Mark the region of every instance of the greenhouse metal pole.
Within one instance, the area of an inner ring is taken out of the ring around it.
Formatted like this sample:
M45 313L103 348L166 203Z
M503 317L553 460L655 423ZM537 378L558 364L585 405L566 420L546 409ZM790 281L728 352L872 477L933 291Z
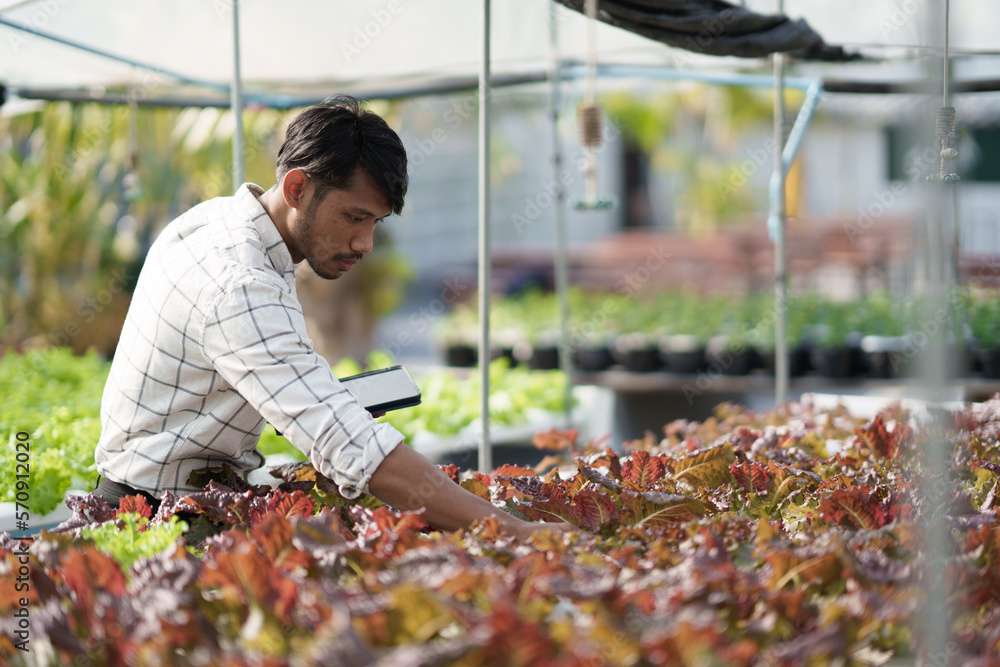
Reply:
M243 110L243 97L240 56L239 15L239 0L232 0L233 20L233 83L231 87L231 107L235 122L233 137L233 191L245 182L244 163L244 135L242 114Z
M774 55L774 141L775 145L774 168L770 198L769 232L774 244L775 260L775 296L774 300L775 316L775 402L778 407L787 400L789 376L786 334L786 288L787 284L785 242L785 167L783 158L784 136L784 54L777 51ZM777 14L783 14L783 0L777 0Z
M558 128L560 99L559 95L560 87L559 82L561 66L559 59L557 1L550 0L550 41L552 61L550 103L550 110L552 126L552 159L555 188L555 233L556 241L554 271L560 321L559 366L567 378L564 399L565 429L572 427L572 399L573 395L572 360L570 343L568 289L569 282L568 271L565 196L561 175L562 167L562 155Z
M490 268L489 171L490 148L489 133L489 116L490 26L490 0L483 0L483 49L479 80L479 134L478 211L479 236L478 261L478 298L480 325L479 360L481 383L481 439L479 445L478 469L486 474L492 470L492 457L489 428L490 415L489 400L490 335L489 326L490 294Z
M934 481L927 471L947 471L953 463L947 440L924 433L918 442L928 469L920 478L926 511L922 512L921 549L926 570L923 576L927 601L922 610L922 618L915 619L914 628L923 628L920 638L922 645L916 656L918 660L950 663L953 622L948 603L951 595L947 572L956 555L945 513L931 510L946 506L951 497L945 484L945 475ZM924 296L928 304L928 313L949 312L951 295L945 239L942 234L947 196L945 189L958 185L945 173L946 149L955 133L955 109L950 105L948 84L950 0L938 0L929 4L924 16L923 34L929 35L930 52L943 51L940 78L933 59L926 59L929 104L933 105L935 84L939 86L942 100L935 113L935 134L940 142L940 171L923 182L927 240L927 279ZM928 400L937 405L949 398L946 391L949 376L948 341L943 327L938 327L936 334L929 334L919 356L922 378L928 390ZM926 322L921 331L930 332Z

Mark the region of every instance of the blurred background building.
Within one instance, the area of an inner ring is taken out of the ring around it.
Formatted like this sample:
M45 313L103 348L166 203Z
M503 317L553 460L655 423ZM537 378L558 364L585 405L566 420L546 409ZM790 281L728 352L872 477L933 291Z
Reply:
M0 18L149 65L126 64L0 24L0 81L7 89L0 112L5 174L0 231L5 240L3 342L8 345L63 343L110 353L132 280L155 233L173 217L203 198L232 192L231 145L234 122L225 92L232 75L232 3L186 1L160 7L112 0L78 4L2 0ZM442 0L432 8L407 2L301 3L285 16L261 0L240 2L243 76L246 86L246 179L268 186L289 106L344 91L368 98L401 134L410 154L411 187L403 215L387 223L382 248L347 281L318 285L303 274L303 297L317 344L331 360L393 343L402 357L433 358L432 330L438 311L475 295L478 127L475 82L481 36L479 3ZM765 222L772 155L770 90L636 78L598 81L599 100L606 110L605 142L599 153L599 189L617 202L609 211L566 210L572 283L611 289L656 253L670 257L643 285L747 293L771 287L773 259ZM825 80L832 92L882 86L887 93L824 92L786 188L791 286L849 298L876 288L905 293L920 282L922 250L934 246L921 223L916 184L935 170L932 93L900 92L923 83L940 39L921 2L788 1L784 12L805 19L829 42L866 56L860 61L839 64L792 62L788 75ZM560 85L558 125L549 118L550 4L542 0L512 0L493 7L492 220L496 289L507 293L552 284L556 180L563 178L570 200L584 192L573 111L584 91L579 78ZM994 276L987 268L999 251L1000 103L995 39L1000 9L987 0L951 3L952 81L979 83L981 90L954 94L959 126L957 210L962 275ZM768 60L693 55L602 24L596 35L601 64L626 63L698 72L770 73ZM582 15L557 5L558 55L566 63L581 63L587 56L586 22ZM553 169L552 132L558 132L563 171ZM791 89L786 96L789 123L803 98ZM750 0L744 6L766 14L774 11L773 2Z

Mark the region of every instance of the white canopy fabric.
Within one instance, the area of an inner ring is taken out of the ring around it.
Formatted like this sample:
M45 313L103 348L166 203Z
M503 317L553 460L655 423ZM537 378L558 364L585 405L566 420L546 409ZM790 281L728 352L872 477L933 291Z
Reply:
M482 3L471 0L282 0L242 0L240 4L243 78L249 89L271 86L360 85L424 76L475 75L480 57ZM232 0L0 0L0 17L147 64L225 85L232 76ZM172 83L169 78L151 78L148 72L5 26L0 26L0 82L9 87L51 88ZM898 8L857 0L830 2L801 2L786 0L786 15L805 18L831 44L920 44L918 14L906 12L907 2ZM508 0L492 4L492 70L499 74L536 68L548 58L548 0ZM690 66L698 64L690 54L601 23L596 37L601 61ZM956 48L992 48L991 36L1000 20L1000 6L989 0L964 0L954 3L953 44ZM560 6L558 12L562 56L582 60L586 57L586 26L584 16ZM774 0L753 0L746 5L760 12L773 12ZM707 60L718 67L719 58Z
M242 75L248 89L314 87L318 84L359 85L426 76L476 75L481 55L481 3L468 0L399 0L322 2L318 0L241 0L240 5ZM2 17L127 58L224 85L232 79L232 6L229 0L154 0L137 4L134 0L35 0L27 2L0 1ZM56 88L90 86L141 85L151 80L173 83L169 78L157 79L145 71L0 24L0 82L9 87ZM493 5L492 68L497 74L536 69L549 57L548 0L508 0ZM660 44L603 24L597 33L601 56L631 62L672 65L670 50ZM585 17L560 6L558 10L563 56L582 59L586 56Z
M279 91L306 94L365 91L404 82L411 83L457 76L475 77L480 59L482 3L474 0L240 0L242 78L251 97L254 91ZM0 0L0 17L139 62L226 87L232 79L232 0ZM114 61L0 24L0 83L10 88L96 88L118 86L142 86L150 97L177 84L174 78ZM902 48L928 41L921 33L921 3L873 3L868 0L785 0L785 15L806 20L830 43L864 47L878 45ZM506 0L492 3L492 72L497 75L543 70L549 59L549 0ZM746 68L755 65L752 60L695 55L601 23L597 27L598 59L605 63L653 64L684 68ZM1000 4L992 0L960 0L953 3L952 42L953 49L995 49L994 35L1000 22ZM587 58L586 18L562 6L557 7L561 57L583 61ZM775 0L747 0L746 7L762 13L774 13Z

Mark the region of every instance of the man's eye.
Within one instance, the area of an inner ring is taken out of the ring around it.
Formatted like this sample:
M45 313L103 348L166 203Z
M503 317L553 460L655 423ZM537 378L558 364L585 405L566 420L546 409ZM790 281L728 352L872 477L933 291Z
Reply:
M362 222L363 220L363 218L358 217L354 216L350 216L350 219L354 222Z

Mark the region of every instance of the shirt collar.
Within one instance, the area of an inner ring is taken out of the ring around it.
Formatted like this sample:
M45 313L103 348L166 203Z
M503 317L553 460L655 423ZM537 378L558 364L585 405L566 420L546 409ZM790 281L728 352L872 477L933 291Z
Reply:
M246 215L246 219L259 233L269 259L277 272L287 280L294 280L295 265L292 261L288 248L268 214L260 203L258 199L264 192L263 188L253 183L244 183L237 191L235 196L237 208Z

